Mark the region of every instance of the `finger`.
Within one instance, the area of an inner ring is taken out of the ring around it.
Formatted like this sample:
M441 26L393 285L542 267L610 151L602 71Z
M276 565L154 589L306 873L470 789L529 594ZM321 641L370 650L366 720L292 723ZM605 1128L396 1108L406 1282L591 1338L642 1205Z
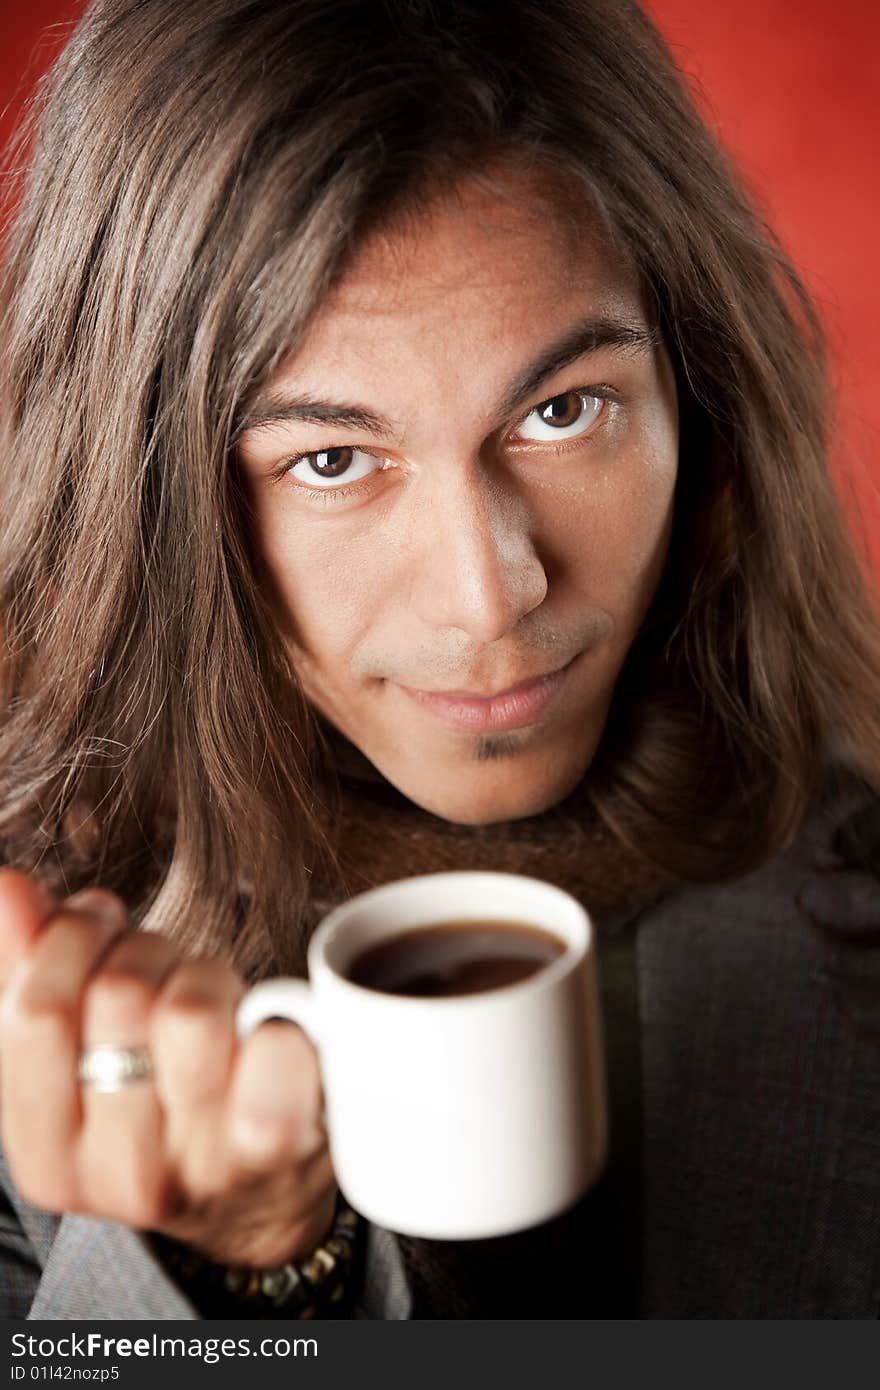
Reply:
M56 900L46 887L28 875L12 869L0 869L0 991L4 988L13 970L57 908Z
M81 997L89 975L110 942L126 929L125 905L108 893L75 895L50 921L11 974L0 1008L0 1075L2 1143L14 1177L24 1196L36 1205L51 1210L72 1210L79 1197L72 1151L81 1120L80 1092L75 1078L79 1047Z
M83 1120L77 1144L77 1167L85 1208L92 1213L136 1227L148 1227L166 1213L172 1195L168 1189L169 1170L164 1155L162 1109L152 1079L144 1078L126 1084L116 1091L104 1092L91 1085L82 1087ZM83 1004L82 1047L109 1045L136 1049L149 1047L151 1009L162 982L179 957L170 940L154 932L138 931L128 933L112 946L89 981Z
M186 960L167 976L151 1014L150 1046L154 1060L157 1092L165 1114L165 1148L187 1193L197 1200L223 1189L226 1180L224 1116L236 1050L235 1010L246 986L231 964L215 959Z
M323 1099L317 1051L301 1029L288 1023L269 1022L250 1034L240 1046L233 1074L228 1112L228 1139L231 1150L242 1167L265 1172L287 1161L306 1161L325 1146L327 1137L321 1118Z

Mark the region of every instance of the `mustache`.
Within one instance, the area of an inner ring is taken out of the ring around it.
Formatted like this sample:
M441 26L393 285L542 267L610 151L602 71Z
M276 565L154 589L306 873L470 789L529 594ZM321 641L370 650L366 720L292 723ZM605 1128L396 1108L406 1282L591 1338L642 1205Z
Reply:
M353 673L361 679L383 679L414 688L432 687L452 689L470 685L510 685L559 669L589 647L594 646L614 628L613 620L608 613L592 613L564 633L556 629L534 629L504 650L502 639L491 648L475 653L472 647L441 651L423 641L415 641L404 656L362 654Z

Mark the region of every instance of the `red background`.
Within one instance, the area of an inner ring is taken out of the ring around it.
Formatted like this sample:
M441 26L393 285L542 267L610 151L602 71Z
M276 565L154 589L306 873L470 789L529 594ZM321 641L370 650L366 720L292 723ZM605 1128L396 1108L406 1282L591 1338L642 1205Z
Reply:
M816 299L828 329L839 396L835 470L844 487L847 510L859 523L874 574L880 577L880 280L874 267L877 150L880 134L877 93L880 88L880 4L869 0L695 0L644 0L663 30L714 129L740 163L753 194L759 199ZM8 134L20 103L61 42L82 5L71 0L31 0L26 8L0 0L0 140Z

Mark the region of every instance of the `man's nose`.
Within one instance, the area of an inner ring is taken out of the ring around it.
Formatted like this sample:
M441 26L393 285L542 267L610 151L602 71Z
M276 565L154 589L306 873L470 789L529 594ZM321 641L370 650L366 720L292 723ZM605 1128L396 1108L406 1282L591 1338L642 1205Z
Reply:
M460 470L450 467L444 478L437 473L417 504L420 513L413 518L413 535L417 537L412 551L413 573L410 591L412 608L426 624L459 629L483 646L499 639L542 602L549 588L545 569L533 543L531 518L523 500L479 469Z

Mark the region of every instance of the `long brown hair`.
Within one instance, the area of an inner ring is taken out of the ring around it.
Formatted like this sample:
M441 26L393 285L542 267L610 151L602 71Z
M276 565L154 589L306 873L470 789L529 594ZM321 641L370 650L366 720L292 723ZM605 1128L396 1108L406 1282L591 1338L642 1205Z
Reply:
M0 673L1 856L67 891L98 881L120 892L141 922L175 931L186 944L224 943L247 969L295 964L302 946L288 932L306 904L310 870L334 854L325 800L327 752L254 577L232 445L250 399L290 350L365 233L499 156L553 171L589 196L642 274L678 375L683 418L673 544L655 600L618 681L611 717L586 782L595 811L612 831L691 881L737 873L762 861L794 837L839 755L871 786L880 789L880 639L877 619L827 465L828 380L819 322L797 276L703 124L651 23L630 0L510 0L500 21L481 0L150 0L94 0L39 92L12 156L24 173L13 189L0 295L0 609L6 634Z

